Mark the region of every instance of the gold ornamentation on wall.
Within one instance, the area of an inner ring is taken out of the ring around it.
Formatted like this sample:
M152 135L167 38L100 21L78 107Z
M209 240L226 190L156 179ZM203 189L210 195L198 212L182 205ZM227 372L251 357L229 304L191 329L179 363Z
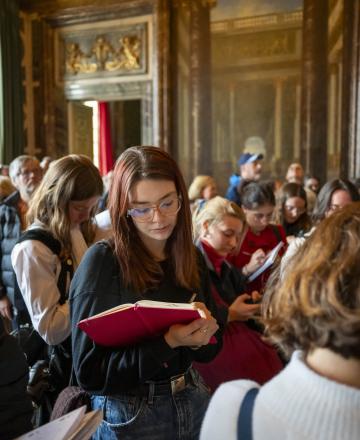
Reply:
M103 35L97 35L88 54L80 47L80 43L71 41L66 44L66 58L65 62L66 68L66 73L74 75L81 73L87 74L102 71L114 72L115 71L132 71L140 69L141 47L141 39L136 35L129 35L121 36L118 40L118 47L114 47L108 39Z
M97 67L96 63L91 63L90 60L91 57L87 56L80 48L78 43L71 42L66 45L66 53L67 51L66 60L66 72L71 74L84 73L92 73L96 71Z
M204 8L209 7L207 8L212 8L216 6L217 4L217 0L173 0L173 4L175 7L179 7L187 9L189 9L193 6L197 4L203 6Z
M138 37L134 36L124 36L119 39L120 46L118 50L114 54L114 59L106 62L105 67L106 70L111 71L119 70L123 69L130 70L138 69L140 66L140 41Z

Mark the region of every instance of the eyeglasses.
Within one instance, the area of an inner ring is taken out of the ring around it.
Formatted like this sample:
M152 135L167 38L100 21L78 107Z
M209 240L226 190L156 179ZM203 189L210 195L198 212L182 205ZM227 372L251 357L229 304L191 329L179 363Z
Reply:
M139 222L149 222L153 220L155 213L156 209L161 215L166 216L171 216L176 214L180 210L181 206L181 198L177 196L165 200L157 204L149 206L142 207L132 208L127 211L127 215Z
M300 215L304 213L307 210L304 207L302 208L296 206L286 205L285 206L286 211L290 212L291 213L295 213L295 211Z

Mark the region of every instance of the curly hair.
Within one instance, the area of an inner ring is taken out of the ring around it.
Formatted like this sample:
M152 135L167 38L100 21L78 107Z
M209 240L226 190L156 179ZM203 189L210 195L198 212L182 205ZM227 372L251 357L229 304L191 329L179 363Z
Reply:
M262 308L266 332L271 340L282 348L287 355L294 350L299 348L309 353L313 348L326 348L346 358L353 357L360 359L360 203L352 203L322 221L314 232L291 260L285 278L273 277L267 286Z

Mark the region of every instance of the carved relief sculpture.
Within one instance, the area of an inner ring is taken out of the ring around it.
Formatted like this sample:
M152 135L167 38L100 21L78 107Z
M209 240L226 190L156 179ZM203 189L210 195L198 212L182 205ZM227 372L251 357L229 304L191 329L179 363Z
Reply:
M136 36L124 36L119 39L120 46L118 51L114 54L116 55L115 59L110 61L106 62L105 66L106 70L110 71L121 70L121 69L132 70L140 68L140 39Z
M66 72L71 74L84 73L91 73L97 71L97 63L90 63L90 57L83 53L83 52L80 48L78 43L68 43L66 47L67 54L66 59Z
M96 36L89 53L82 50L78 42L71 41L66 44L66 58L65 62L66 68L66 73L73 75L81 73L92 73L102 71L106 71L110 72L123 70L130 71L140 69L141 65L140 61L141 55L141 39L135 35L129 35L121 36L118 40L119 46L116 50L108 39L104 35Z

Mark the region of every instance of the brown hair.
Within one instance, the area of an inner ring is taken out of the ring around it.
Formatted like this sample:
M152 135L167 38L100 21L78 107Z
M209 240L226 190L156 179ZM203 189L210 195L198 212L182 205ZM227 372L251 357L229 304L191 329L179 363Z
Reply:
M353 203L323 220L291 260L283 278L274 280L268 284L263 304L263 312L266 331L272 341L280 345L288 355L297 347L307 352L315 348L326 348L346 358L351 357L360 358L360 203Z
M71 154L55 161L51 162L49 168L39 186L31 199L27 216L28 223L32 223L37 220L44 224L54 236L62 243L63 250L66 254L71 253L70 225L69 212L69 201L82 201L95 196L101 196L103 189L103 185L101 177L98 170L89 158L83 155L79 155ZM88 244L94 239L94 229L91 218L80 226L85 239ZM92 216L95 216L95 207Z
M274 222L277 224L285 225L285 217L284 213L286 200L287 201L289 198L298 197L305 201L305 209L307 208L307 199L306 192L303 187L304 186L294 182L283 184L276 196L276 207L274 215ZM298 227L298 228L304 232L308 231L311 227L311 220L306 210L301 214L295 223Z
M178 194L181 199L181 206L177 219L177 223L171 236L167 241L165 251L167 255L171 260L177 283L182 286L191 289L196 289L199 285L199 277L196 250L192 242L191 227L191 217L187 192L183 178L176 162L164 151L157 147L147 146L129 148L120 156L115 167L113 181L109 196L109 208L114 234L114 252L120 265L125 285L130 286L141 294L148 288L152 288L159 283L163 275L160 264L155 260L143 243L139 235L131 217L126 215L129 208L129 194L134 185L142 179L166 180L174 182Z

